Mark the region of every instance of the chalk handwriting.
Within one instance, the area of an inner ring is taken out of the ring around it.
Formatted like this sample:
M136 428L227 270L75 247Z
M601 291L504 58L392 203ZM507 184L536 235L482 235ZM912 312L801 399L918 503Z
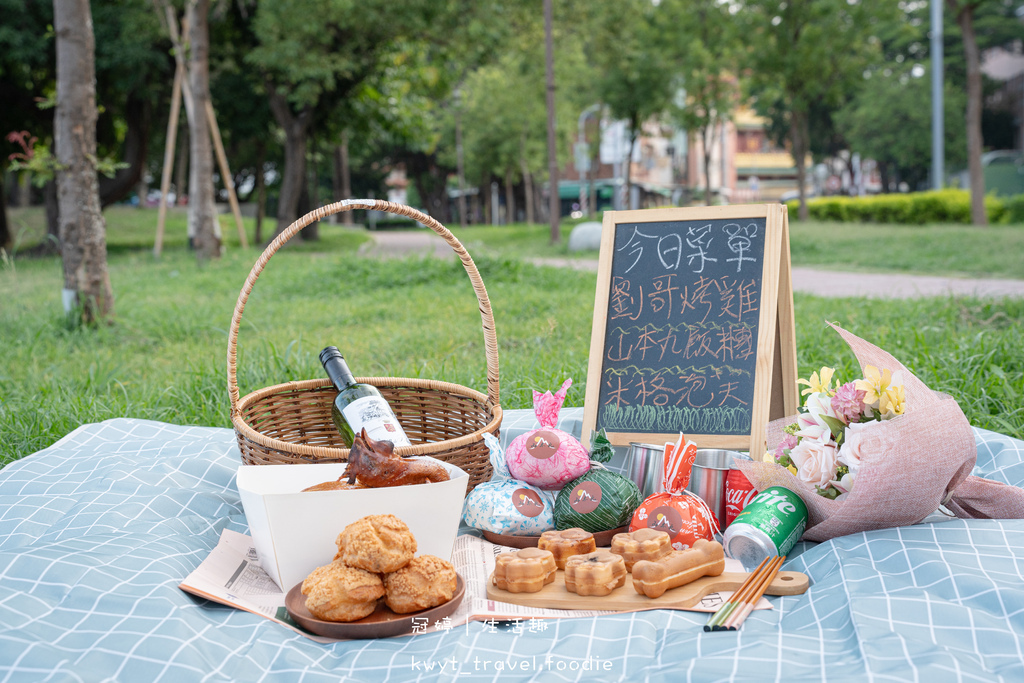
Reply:
M742 265L744 261L756 262L758 260L750 256L743 255L750 250L752 243L752 238L756 237L757 233L757 225L753 223L743 226L733 223L723 226L724 231L729 235L727 244L729 248L733 253L737 254L736 258L732 258L726 259L726 262L737 262L737 272L741 272Z
M699 260L699 266L693 272L698 273L702 273L706 262L717 262L719 259L708 256L706 252L710 248L713 238L711 234L712 228L711 224L698 227L691 227L688 229L686 242L688 246L696 251L688 255L688 265L693 266L695 260Z

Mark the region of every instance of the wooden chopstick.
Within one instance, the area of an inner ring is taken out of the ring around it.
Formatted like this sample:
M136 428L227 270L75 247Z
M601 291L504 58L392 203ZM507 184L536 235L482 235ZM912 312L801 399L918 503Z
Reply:
M765 592L777 575L787 556L780 556L774 564L770 568L766 570L767 575L761 582L756 589L751 595L749 600L739 610L735 610L722 626L727 630L738 630Z
M705 631L721 630L721 624L741 603L742 599L746 593L753 588L754 580L755 576L759 573L772 558L766 557L758 566L754 571L750 573L741 585L738 590L733 593L729 600L720 607L704 627Z

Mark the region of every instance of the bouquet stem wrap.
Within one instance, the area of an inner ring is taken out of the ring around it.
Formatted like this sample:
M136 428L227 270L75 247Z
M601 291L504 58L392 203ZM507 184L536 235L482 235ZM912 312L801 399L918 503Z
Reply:
M759 492L772 485L784 486L796 492L807 505L809 517L804 540L821 541L854 533L917 523L943 505L960 518L1024 518L1024 489L970 475L977 457L977 448L970 425L956 401L948 395L931 390L890 354L836 325L832 326L853 350L862 368L870 365L902 372L906 394L906 414L877 424L862 447L862 464L855 488L842 500L832 500L817 494L812 486L801 481L785 468L773 463L737 461L736 465ZM796 421L796 416L774 421L766 427L767 447L771 451L786 437L782 429Z

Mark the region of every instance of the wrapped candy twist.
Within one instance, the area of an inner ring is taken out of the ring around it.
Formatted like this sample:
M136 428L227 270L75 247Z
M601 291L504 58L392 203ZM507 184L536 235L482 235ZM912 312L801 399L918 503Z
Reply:
M574 436L556 428L559 413L572 380L568 378L554 395L549 391L542 394L537 391L533 392L535 414L541 426L515 438L509 446L506 453L508 471L515 478L546 490L558 490L565 484L588 471L590 467L590 459L586 450Z
M697 449L695 442L687 441L681 433L677 444L665 443L666 454L662 480L663 492L650 495L637 507L629 526L631 532L644 528L662 530L670 534L673 549L682 550L693 546L698 539L712 540L719 529L715 516L703 499L685 490L689 482Z
M554 494L513 478L508 471L504 452L497 438L486 432L483 437L490 451L490 460L493 471L492 479L475 487L464 500L463 519L468 526L497 534L517 536L533 536L554 528L553 508L554 504Z
M593 436L590 457L590 470L566 484L559 492L555 501L554 511L556 528L565 529L577 527L593 533L619 528L628 523L641 499L641 494L636 484L631 480L605 468L604 464L613 457L614 451L603 430Z

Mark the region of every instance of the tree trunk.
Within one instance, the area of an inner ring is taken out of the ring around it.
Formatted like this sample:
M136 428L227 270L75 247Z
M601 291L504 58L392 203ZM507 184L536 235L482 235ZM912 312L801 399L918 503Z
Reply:
M312 149L310 156L312 163L307 164L309 172L304 178L304 184L305 188L302 196L305 201L301 201L298 210L298 216L303 215L320 207L318 171L316 163L316 140L311 138L309 145ZM300 236L303 241L319 241L319 221L314 221L300 231Z
M303 188L305 174L307 143L307 131L312 115L312 110L308 106L297 116L292 113L286 96L271 86L269 100L270 108L277 122L285 132L285 163L282 175L282 182L279 196L277 216L278 224L274 234L274 238L286 229L297 219L299 199Z
M341 165L341 188L343 199L348 199L352 198L351 173L348 144L348 133L345 129L342 133L342 141L339 149ZM343 213L343 224L349 227L353 226L353 216L351 211L347 211Z
M130 165L126 168L119 169L112 178L100 177L99 182L101 206L106 207L122 199L130 193L144 177L145 173L150 127L150 102L134 92L128 95L125 111L125 120L127 127L125 134L123 153L123 161ZM141 207L145 199L143 195L140 200Z
M176 195L174 205L184 205L188 191L187 187L190 163L189 154L190 146L187 119L183 124L179 124L179 128L177 136L177 157L175 163L174 190Z
M516 218L516 211L513 178L511 168L507 168L505 175L506 218L506 223L511 224L515 222Z
M18 176L18 189L16 205L22 208L28 208L31 204L31 172L27 171L22 171Z
M58 199L57 180L50 180L44 185L43 192L44 203L47 226L47 234L45 239L33 253L39 255L55 255L61 253L60 230L60 209Z
M526 220L528 224L534 224L536 219L534 209L532 180L532 176L528 168L526 161L525 156L521 156L521 169L523 176L524 196L525 200Z
M209 48L208 17L210 0L198 0L189 3L188 16L190 46L188 72L193 101L192 114L189 118L190 130L190 144L189 207L188 216L189 232L199 259L219 258L221 250L221 232L215 202L213 178L213 157L211 132L205 112L210 99L209 80Z
M468 225L465 179L464 168L464 154L461 119L461 103L460 92L457 86L455 93L455 109L454 116L456 151L457 181L459 194L458 201L458 208L460 225L464 228Z
M712 197L710 177L711 157L711 144L710 140L712 131L710 125L706 125L698 129L702 144L703 169L705 180L705 205L710 206L713 204Z
M808 137L807 128L807 119L805 111L795 108L791 113L790 137L796 170L799 198L798 218L802 221L808 220L809 215L805 188L806 172L804 161L806 157Z
M64 303L66 312L71 313L77 305L84 323L113 320L114 298L107 268L105 226L100 206L96 165L96 120L94 46L91 14L88 0L54 0L54 29L56 38L57 85L54 127L56 157L61 169L56 173L60 214L60 235L64 277Z
M488 225L492 223L491 217L493 209L492 202L492 194L490 190L491 182L489 175L481 179L479 195L482 195L483 224Z
M600 160L599 154L595 154L591 161L588 173L589 191L589 198L587 218L591 218L597 214L599 210L597 202L597 193L596 182ZM600 140L594 147L599 148ZM598 129L600 133L600 123Z
M350 198L351 190L350 172L348 159L347 132L343 131L341 144L335 146L333 156L333 202L339 202ZM340 214L340 221L347 226L352 227L352 211L345 211ZM333 218L337 221L339 214L335 214Z
M262 226L265 215L266 203L266 187L264 169L266 158L266 144L261 142L258 146L257 151L255 190L257 198L257 207L255 219L255 233L254 240L257 245L262 244Z
M625 167L625 179L624 188L625 196L623 204L627 210L633 209L631 203L632 199L631 184L631 169L634 146L638 133L639 122L636 116L630 117L630 139L628 149L627 157L624 161Z
M13 239L7 218L6 199L6 193L4 185L2 181L2 174L0 174L0 249L7 250L12 246Z
M971 215L973 224L983 226L988 224L984 201L985 197L984 178L982 164L983 143L981 126L982 110L982 76L980 64L980 56L973 24L973 14L976 3L966 2L957 10L955 1L950 0L950 4L956 13L957 22L962 32L964 52L967 69L967 100L966 123L968 164L971 201Z
M550 243L555 244L560 243L560 202L555 119L555 84L552 30L553 0L544 0L545 54L547 129L549 180L549 199Z

